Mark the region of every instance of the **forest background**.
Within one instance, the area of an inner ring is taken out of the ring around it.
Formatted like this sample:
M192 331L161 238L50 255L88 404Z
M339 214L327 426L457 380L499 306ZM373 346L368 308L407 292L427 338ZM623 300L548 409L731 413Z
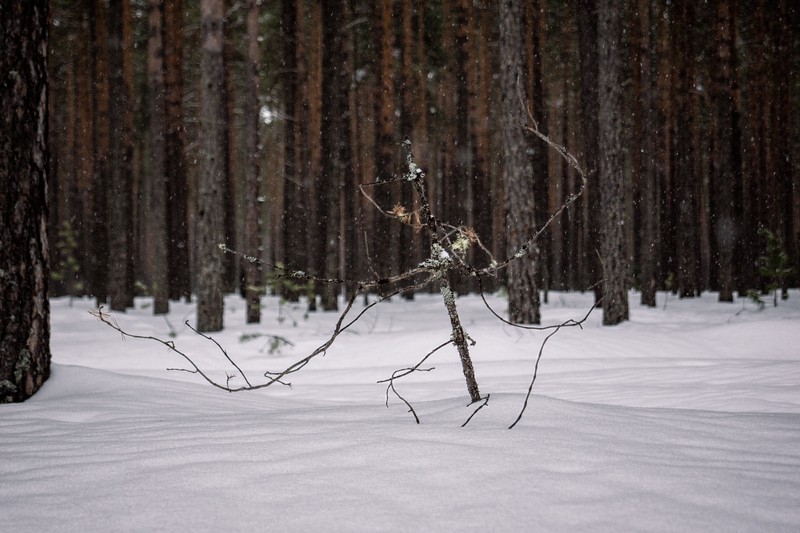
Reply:
M169 299L187 298L213 276L223 292L242 291L257 299L268 274L242 258L218 251L217 242L274 264L328 278L369 279L401 273L428 257L424 234L413 227L419 201L399 183L370 192L379 209L360 192L359 185L389 180L407 170L401 141L410 139L415 159L425 172L432 210L444 221L470 229L497 258L507 255L506 164L501 147L501 99L509 93L500 85L499 3L467 0L302 0L186 2L150 0L52 0L49 84L51 295L89 295L119 311L131 306L135 294L151 294L156 312L166 312ZM777 242L784 251L782 286L796 286L800 260L800 8L790 1L534 0L523 2L520 36L525 75L519 82L519 99L530 111L529 122L577 157L588 173L588 189L537 241L537 286L542 290L600 290L603 266L599 232L610 211L601 201L599 135L607 124L597 119L605 97L599 93L600 18L614 16L623 36L615 50L620 68L622 184L622 259L627 287L642 290L642 304L655 305L655 290L671 290L686 298L714 289L723 301L774 285L759 259ZM537 226L579 189L581 181L575 170L530 133L524 172L529 176ZM323 309L336 308L335 295L322 286L276 283L287 299L318 292ZM209 154L201 143L209 123L224 150ZM207 61L204 27L217 38L219 62ZM451 283L460 294L479 290L466 276ZM203 174L218 163L221 182L209 183ZM219 277L201 270L213 261L223 261ZM480 265L488 261L473 245L468 259ZM507 284L503 276L482 289L495 290ZM218 4L219 12L201 12L200 5Z

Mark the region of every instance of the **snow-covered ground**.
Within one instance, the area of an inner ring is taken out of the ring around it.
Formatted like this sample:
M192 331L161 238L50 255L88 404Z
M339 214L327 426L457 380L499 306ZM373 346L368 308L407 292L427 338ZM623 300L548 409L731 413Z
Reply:
M398 391L411 402L422 422L418 425L395 396L384 406L386 386L377 383L449 339L448 318L438 295L420 296L413 302L395 300L372 309L326 353L290 379L292 388L277 385L257 392L229 394L206 385L195 375L165 369L186 367L181 358L150 341L126 340L90 315L91 301L59 299L52 302L53 377L25 404L0 406L0 531L515 531L800 531L800 292L793 291L789 300L759 312L751 303L718 304L713 293L691 301L660 295L657 309L640 308L637 294L631 293L631 321L615 327L600 327L601 311L594 312L581 329L563 329L547 345L527 412L515 430L506 429L521 409L543 333L515 330L490 315L476 296L457 300L466 329L477 345L471 348L481 392L492 397L466 428L459 427L472 412L455 350L449 347L430 357L432 369L397 381ZM276 371L307 354L327 338L338 315L318 312L305 319L300 308L284 308L280 323L277 300L266 297L262 325L245 325L242 300L227 298L224 331L214 335L254 382L265 370ZM154 316L143 298L135 311L114 315L124 330L170 339L223 381L232 370L212 344L192 333L182 322L196 320L191 304L173 305L169 320ZM591 295L552 293L542 315L547 324L582 317L591 305ZM295 344L270 354L266 337L242 342L241 336L257 334L279 334ZM493 296L489 301L504 314L504 300Z

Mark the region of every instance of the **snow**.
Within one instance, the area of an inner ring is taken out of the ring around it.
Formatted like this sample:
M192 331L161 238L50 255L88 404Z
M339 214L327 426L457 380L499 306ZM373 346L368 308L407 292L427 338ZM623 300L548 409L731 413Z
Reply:
M0 531L516 531L799 531L800 522L800 291L792 291L789 300L760 311L748 303L720 304L713 293L690 301L660 294L657 309L638 307L638 294L631 293L632 320L617 327L601 327L599 310L580 328L563 329L547 344L529 407L517 428L507 430L521 408L544 332L519 332L497 321L475 296L456 300L466 330L478 344L471 349L481 392L492 397L466 428L459 427L472 412L455 348L440 350L428 361L435 370L415 374L395 383L422 420L418 426L402 402L393 397L385 408L385 386L375 383L412 364L449 337L448 318L439 295L421 295L413 302L397 300L374 307L323 356L292 377L292 388L277 385L256 392L228 394L203 383L198 376L165 368L187 368L179 357L153 342L126 339L91 316L89 300L56 299L52 303L53 376L30 401L0 408ZM313 313L305 320L302 308L284 308L280 323L277 300L265 297L262 325L244 325L244 302L232 296L226 300L226 330L214 335L255 382L265 370L280 370L322 344L334 326L337 314ZM171 340L222 381L230 370L217 350L182 324L195 319L191 304L173 304L170 318L152 317L148 299L138 299L136 310L114 315L124 330ZM582 317L591 305L591 294L552 294L541 315L549 324ZM270 355L265 337L240 343L242 334L279 334L294 343ZM501 297L489 299L501 315L506 309Z

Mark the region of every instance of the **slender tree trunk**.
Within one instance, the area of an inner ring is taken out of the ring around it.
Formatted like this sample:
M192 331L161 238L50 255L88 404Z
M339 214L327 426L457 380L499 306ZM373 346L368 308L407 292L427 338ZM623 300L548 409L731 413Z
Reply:
M48 43L48 2L44 0L30 0L3 7L0 19L0 70L4 77L0 94L0 234L0 382L0 403L24 401L38 390L50 374L50 338L48 288L49 267L46 228L48 214L47 191L48 141L47 137L48 83L47 65Z
M322 117L322 179L325 195L320 197L328 211L324 213L326 219L324 276L330 278L338 275L338 256L340 249L340 201L347 192L346 185L351 170L352 160L351 146L348 137L340 133L348 130L350 110L348 89L350 84L348 76L350 59L347 53L346 15L347 11L346 0L323 0L322 7L323 48L322 67L323 78L322 106L325 111ZM338 286L331 283L322 288L322 305L324 310L336 310L338 306ZM353 220L345 220L345 224L352 224Z
M262 245L261 226L261 207L262 203L260 181L260 173L259 124L260 120L259 99L259 77L260 55L258 39L259 33L259 17L258 0L248 0L248 8L246 21L247 35L246 87L244 108L246 157L245 162L245 193L244 197L245 231L244 240L247 254L259 258ZM263 291L263 283L261 271L254 261L244 261L243 266L245 272L246 298L246 323L259 323L261 316L260 298Z
M576 0L577 15L581 96L581 114L583 141L583 163L587 173L587 186L583 197L587 207L587 217L586 221L587 231L582 261L586 264L588 279L584 282L586 286L594 285L595 301L599 302L602 295L602 286L598 283L601 278L601 268L598 255L600 244L599 232L600 222L599 206L600 200L598 177L599 164L598 143L599 127L597 112L599 107L598 82L597 20L598 14L596 0Z
M297 31L295 3L291 0L283 0L281 21L284 47L283 53L282 76L284 99L284 131L283 208L282 242L283 256L280 258L287 267L298 269L304 268L301 260L304 256L305 243L302 239L305 221L304 217L301 188L296 167L297 157L296 151L297 127L297 100L296 95L298 91L296 42L295 35ZM286 291L281 295L291 301L296 301L299 297L298 291Z
M735 285L735 272L734 267L736 244L739 240L740 228L740 215L741 173L739 130L739 118L735 100L735 75L736 69L735 38L735 6L733 0L721 0L717 3L715 40L716 60L714 67L713 92L716 116L715 159L712 189L715 209L712 213L712 228L717 246L717 260L719 291L719 301L732 302Z
M148 26L149 30L148 47L149 121L150 128L149 169L151 186L150 211L146 221L150 227L152 240L151 245L152 261L151 293L154 299L153 314L165 314L169 312L168 259L167 193L168 192L165 163L165 98L164 69L163 20L163 0L149 0Z
M90 282L90 293L94 295L97 306L105 305L108 295L108 206L110 138L110 127L109 116L110 110L109 75L107 49L106 4L104 0L94 0L95 31L94 38L95 71L94 76L94 107L96 111L94 129L94 174L92 235L94 264Z
M109 163L110 169L109 214L109 285L108 290L111 310L123 311L132 304L133 295L132 291L133 221L133 199L132 150L130 108L132 104L130 89L130 72L128 44L130 7L129 0L110 0L108 14L108 55L110 71L109 90L111 96L109 121L110 125L110 152Z
M598 38L599 102L598 117L600 125L598 143L600 158L599 179L600 187L601 237L601 260L603 267L604 286L603 325L614 325L628 319L627 275L628 270L625 258L625 238L623 230L625 189L623 152L621 139L623 114L621 49L623 5L622 0L599 0L598 5Z
M198 308L197 330L203 332L220 331L223 327L223 283L224 269L219 245L224 238L225 154L226 134L225 105L224 33L223 0L201 0L202 21L201 95L200 128L200 164L198 180L198 194L196 248Z
M167 214L169 241L168 254L169 297L174 301L182 298L191 299L191 271L189 253L190 248L188 230L188 181L185 152L186 141L185 136L183 101L183 11L183 0L169 0L164 3L165 97L165 172L168 190L167 194L168 200Z
M676 129L674 138L675 170L674 196L677 209L676 243L678 292L681 297L694 297L698 292L698 239L696 218L697 210L697 199L694 193L695 177L695 147L693 143L694 119L692 96L694 84L693 51L693 38L689 30L692 26L693 17L692 0L680 0L675 3L675 18L672 22L672 37L676 116L680 118L680 125Z
M655 21L653 14L652 0L638 0L639 29L640 33L638 74L641 80L641 100L639 108L641 109L642 136L640 140L642 149L641 172L641 206L641 245L640 262L641 304L651 307L655 307L660 265L660 229L659 225L660 189L658 174L658 138L660 130L657 118L657 66L653 25Z
M375 34L376 41L377 69L375 111L377 120L375 130L375 174L377 181L386 181L395 175L395 142L394 120L395 122L393 49L392 0L379 0L375 5L377 30ZM371 260L377 272L382 276L388 276L396 269L395 262L396 253L392 248L386 249L386 243L392 242L392 221L380 213L375 213L370 250ZM383 210L391 210L392 192L393 186L383 186L374 187L374 197Z
M526 89L528 106L538 129L544 134L548 133L547 117L545 103L545 90L543 61L545 18L544 0L525 1L524 18L525 24L523 34L525 36L527 80ZM536 203L536 221L540 224L548 219L549 182L548 148L539 138L530 140L530 155ZM541 287L546 304L551 280L550 265L552 257L552 239L551 230L543 232L538 244L539 256L537 285Z
M500 109L500 122L504 171L507 235L507 250L510 256L516 254L536 226L534 188L530 178L532 172L530 160L527 154L527 134L521 127L528 121L519 97L520 89L524 88L522 19L523 13L521 0L503 0L500 5L500 83L503 94ZM509 314L511 322L530 324L540 323L539 296L536 280L537 254L533 249L529 254L510 263L508 270Z

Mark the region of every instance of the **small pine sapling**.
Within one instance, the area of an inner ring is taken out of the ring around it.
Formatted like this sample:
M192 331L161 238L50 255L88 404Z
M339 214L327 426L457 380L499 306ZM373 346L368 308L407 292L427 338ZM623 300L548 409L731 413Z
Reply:
M758 233L766 242L766 249L765 254L759 257L758 261L759 273L767 282L767 290L773 293L773 304L777 308L778 294L778 289L781 289L781 299L788 300L787 280L794 272L790 265L789 257L780 238L773 232L767 228L761 227Z

